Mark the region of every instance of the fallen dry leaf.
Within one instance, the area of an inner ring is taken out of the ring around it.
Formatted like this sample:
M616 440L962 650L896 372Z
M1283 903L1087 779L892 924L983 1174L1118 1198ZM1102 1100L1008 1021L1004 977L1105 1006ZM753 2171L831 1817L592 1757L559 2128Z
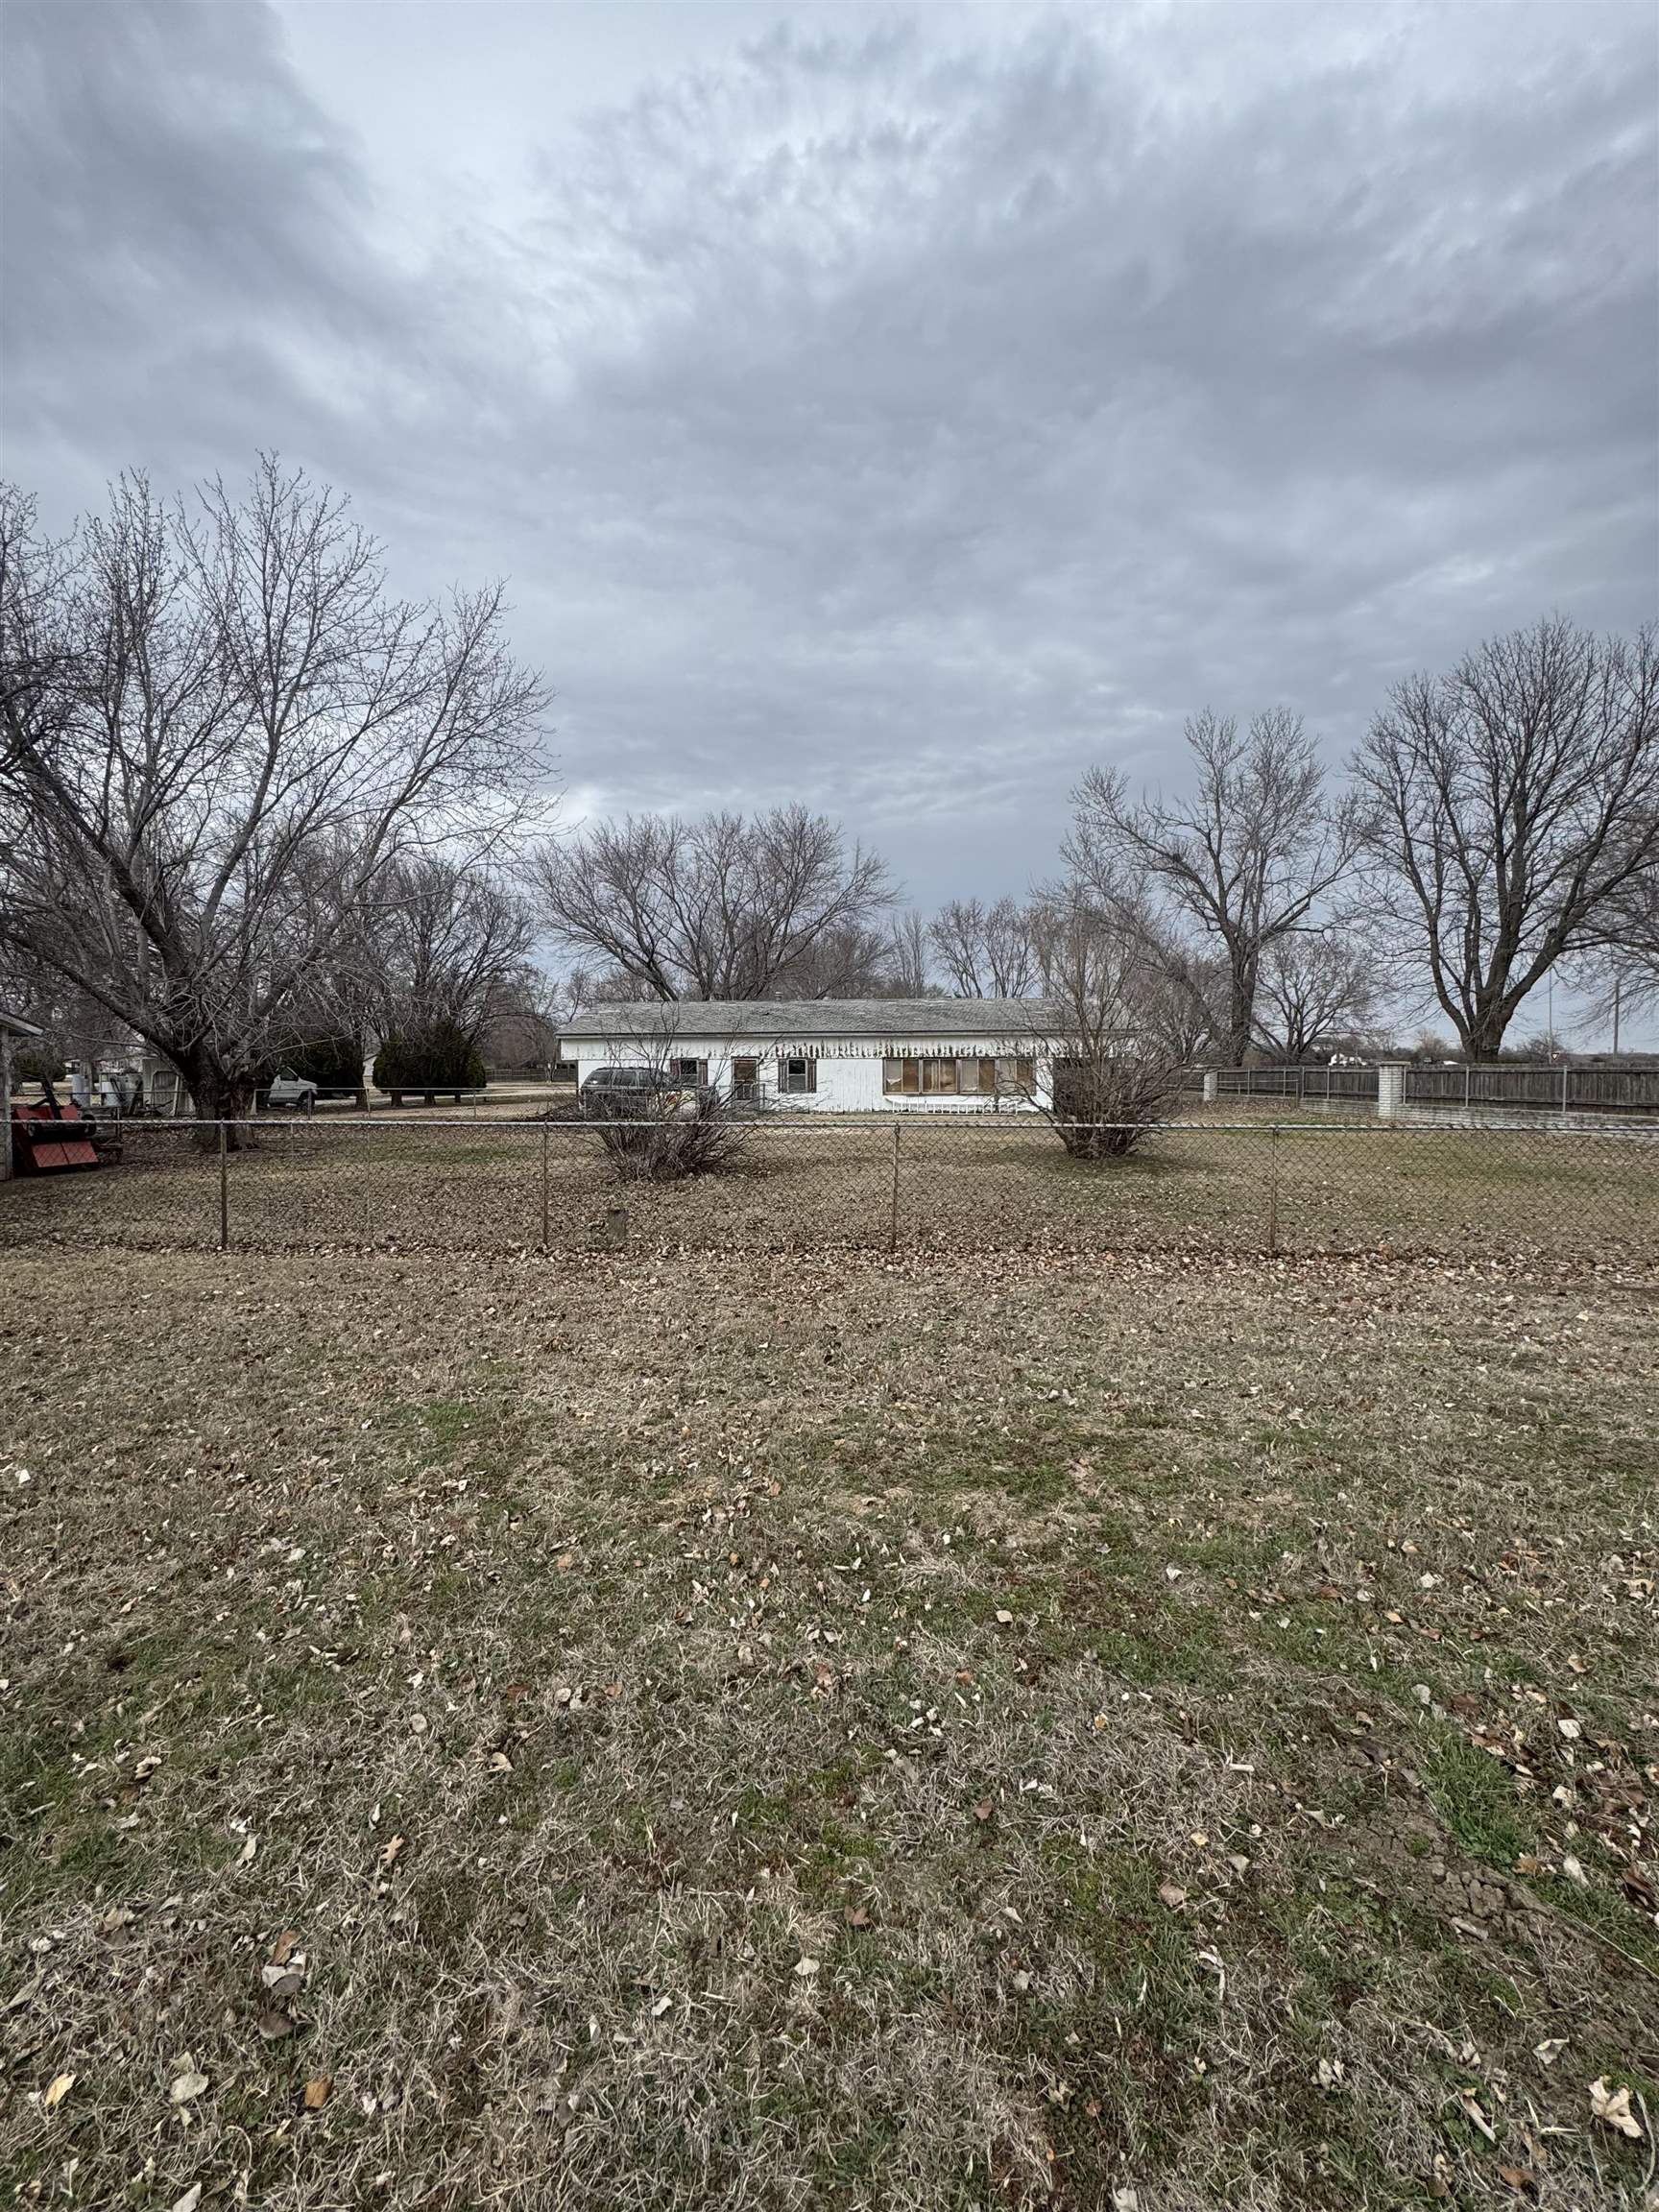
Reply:
M169 2212L196 2212L202 2199L204 2186L201 2182L194 2182L169 2208Z
M177 2105L195 2100L207 2086L207 2078L198 2071L187 2070L178 2075L171 2083L169 2093L170 2101Z
M261 2038L269 2043L281 2040L295 2032L298 2024L291 2015L274 2006L266 2005L258 2013L255 2024Z
M401 1835L395 1835L383 1847L380 1854L380 1863L383 1867L390 1867L404 1847L405 1838Z
M821 1963L817 1959L803 1955L798 1960L793 1970L795 1977L802 1979L808 1979L819 1974Z
M63 2072L55 2077L43 2094L41 2101L44 2109L52 2109L62 2100L77 2080L77 2076L71 2072Z
M1593 2115L1605 2125L1632 2140L1641 2140L1644 2128L1631 2107L1631 2093L1628 2086L1611 2087L1604 2076L1591 2084L1589 2092Z
M1158 1894L1162 1902L1171 1911L1177 1910L1185 1904L1189 1893L1183 1887L1167 1880L1160 1884Z
M328 2101L332 2093L333 2083L331 2077L322 2076L311 2079L305 2083L302 2095L303 2108L314 2111L321 2109Z

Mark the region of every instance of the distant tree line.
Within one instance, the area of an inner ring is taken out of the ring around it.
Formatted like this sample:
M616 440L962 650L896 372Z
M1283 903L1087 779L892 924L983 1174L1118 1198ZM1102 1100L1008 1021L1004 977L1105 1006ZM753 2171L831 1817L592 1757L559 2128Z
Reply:
M1659 1001L1659 650L1650 628L1630 638L1600 637L1554 616L1480 645L1450 671L1398 683L1339 782L1330 775L1299 715L1273 707L1241 723L1205 709L1185 726L1186 770L1177 795L1132 790L1120 769L1094 768L1079 782L1056 877L1021 899L950 901L931 918L899 911L892 878L877 857L801 807L686 823L652 816L594 825L546 849L537 863L544 914L583 996L681 998L1052 994L1060 916L1129 941L1178 1048L1237 1064L1254 1050L1294 1058L1370 1037L1414 977L1470 1058L1497 1057L1525 1000L1557 969L1605 1001L1617 987L1627 1008Z
M389 592L380 552L336 494L265 458L242 493L215 480L190 503L160 500L137 475L114 486L108 512L51 541L22 493L0 487L0 992L42 1020L49 1055L133 1037L176 1070L204 1118L239 1115L285 1059L345 1071L372 1041L401 1069L467 1067L502 1016L539 1022L576 1000L952 996L1043 1001L1077 1034L1076 1060L1124 1059L1129 1036L1159 1065L1324 1052L1371 1036L1412 987L1471 1058L1496 1057L1529 995L1557 971L1603 1003L1659 1004L1659 651L1653 630L1601 637L1557 615L1484 642L1450 669L1398 682L1340 778L1289 708L1192 716L1173 789L1137 789L1113 766L1084 775L1052 875L1016 898L951 900L930 916L906 908L885 859L807 807L619 817L546 833L545 685L510 656L498 586L414 603Z

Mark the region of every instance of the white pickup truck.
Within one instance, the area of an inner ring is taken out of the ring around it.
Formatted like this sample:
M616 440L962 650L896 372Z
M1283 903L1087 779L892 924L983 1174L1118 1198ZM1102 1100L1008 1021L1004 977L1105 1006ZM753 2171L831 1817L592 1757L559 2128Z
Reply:
M284 1069L279 1070L264 1094L262 1103L266 1110L290 1110L309 1113L315 1105L319 1094L317 1084L309 1079L300 1077L291 1070Z

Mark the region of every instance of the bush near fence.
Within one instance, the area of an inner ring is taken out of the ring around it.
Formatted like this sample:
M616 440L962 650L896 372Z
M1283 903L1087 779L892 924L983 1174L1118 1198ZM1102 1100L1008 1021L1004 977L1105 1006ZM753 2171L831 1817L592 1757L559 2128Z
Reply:
M120 1166L12 1185L0 1193L0 1241L269 1252L324 1247L442 1253L500 1250L874 1251L1052 1249L1227 1253L1429 1253L1450 1258L1553 1254L1622 1262L1659 1259L1659 1124L1593 1134L1340 1123L1187 1121L1161 1124L1128 1159L1091 1163L1069 1158L1046 1122L1019 1118L838 1121L767 1118L734 1171L664 1186L618 1183L596 1132L579 1122L424 1118L420 1124L311 1119L237 1125L238 1149L195 1123L129 1123Z

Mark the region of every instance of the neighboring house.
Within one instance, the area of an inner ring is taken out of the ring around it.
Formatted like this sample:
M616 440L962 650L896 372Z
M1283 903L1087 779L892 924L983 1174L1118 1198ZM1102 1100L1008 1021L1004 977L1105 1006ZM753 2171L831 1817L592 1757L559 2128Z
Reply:
M18 1045L41 1037L39 1027L0 1007L0 1180L10 1179L12 1171L11 1124L11 1097L13 1052Z
M892 999L606 1002L576 1011L563 1025L563 1050L577 1066L579 1082L607 1066L649 1065L738 1097L791 1108L857 1112L906 1110L984 1111L1047 1098L1048 1069L1043 1043L1046 1010L1038 999Z

